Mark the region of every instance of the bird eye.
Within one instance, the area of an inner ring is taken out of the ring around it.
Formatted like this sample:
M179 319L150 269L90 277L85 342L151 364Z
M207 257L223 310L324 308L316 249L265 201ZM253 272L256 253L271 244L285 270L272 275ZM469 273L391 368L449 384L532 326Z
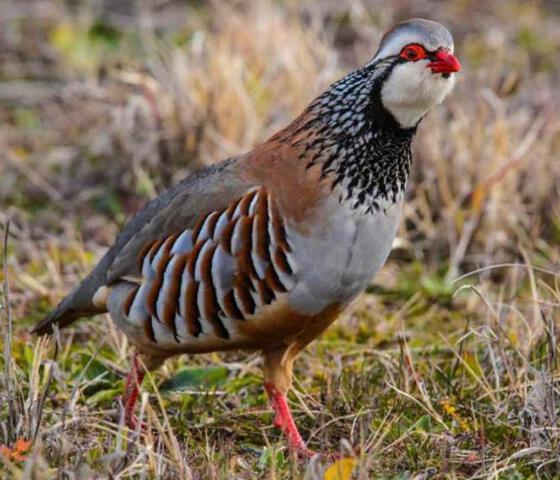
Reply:
M424 48L420 45L415 44L411 44L403 48L401 52L400 57L410 61L414 61L422 59L426 57L426 52Z
M410 48L405 51L406 56L410 59L414 59L418 56L418 52L414 49Z

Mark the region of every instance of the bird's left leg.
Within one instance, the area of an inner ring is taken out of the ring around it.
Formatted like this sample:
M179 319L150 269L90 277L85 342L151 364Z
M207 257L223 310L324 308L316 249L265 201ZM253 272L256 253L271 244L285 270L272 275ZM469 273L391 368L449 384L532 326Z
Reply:
M122 400L124 408L124 419L126 424L133 430L137 428L138 422L134 412L136 403L140 393L141 385L147 369L153 370L163 363L164 359L145 355L141 355L142 362L138 353L134 353L131 368L126 378L124 394Z
M145 370L140 364L138 356L135 352L132 361L131 368L126 378L123 400L124 410L124 415L125 423L132 429L136 429L137 425L137 419L134 413L135 406L140 393L140 388L145 374Z
M293 363L301 347L295 344L291 345L264 352L264 383L271 405L275 412L275 416L274 425L282 430L286 438L289 450L295 452L299 456L303 458L309 458L316 454L308 448L301 436L296 425L289 407L286 396L291 384Z

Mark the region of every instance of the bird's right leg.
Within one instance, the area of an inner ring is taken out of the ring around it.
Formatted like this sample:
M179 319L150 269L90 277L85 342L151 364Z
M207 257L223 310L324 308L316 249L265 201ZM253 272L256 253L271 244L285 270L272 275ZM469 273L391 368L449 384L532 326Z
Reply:
M287 402L287 393L291 385L292 371L293 363L300 350L294 343L288 347L266 352L264 352L264 383L271 405L275 412L275 416L274 425L282 430L286 438L289 450L295 453L302 458L310 458L316 453L309 449L300 434L292 415L291 411Z

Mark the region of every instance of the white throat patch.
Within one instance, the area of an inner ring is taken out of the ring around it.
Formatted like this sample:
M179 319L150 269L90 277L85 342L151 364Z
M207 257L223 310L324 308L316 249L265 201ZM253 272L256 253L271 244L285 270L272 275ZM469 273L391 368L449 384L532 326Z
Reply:
M427 60L403 63L395 66L381 89L381 99L386 109L390 112L403 128L409 128L415 126L422 117L432 108L442 102L452 89L455 81L455 77L444 78L441 74L434 74L427 65Z

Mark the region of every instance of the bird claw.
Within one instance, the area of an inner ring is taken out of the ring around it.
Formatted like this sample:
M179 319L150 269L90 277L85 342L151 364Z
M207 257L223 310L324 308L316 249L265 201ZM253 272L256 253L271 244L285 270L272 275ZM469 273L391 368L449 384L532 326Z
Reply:
M138 430L142 433L147 433L148 429L148 425L147 423L143 421L139 421L136 415L132 415L127 419L125 420L127 425L130 429L135 431Z
M123 400L123 396L118 396L114 399L118 402L118 404L121 409L124 407L124 422L127 427L131 430L136 431L138 428L141 433L146 433L148 429L148 425L143 421L139 421L136 415L127 409Z
M265 384L266 390L270 398L271 404L276 413L273 424L277 428L281 429L285 436L288 444L288 450L302 460L309 459L318 454L309 449L301 437L293 418L284 394L277 389L274 385L269 384Z
M300 460L309 460L314 457L321 454L310 449L304 444L296 446L289 446L289 450L295 454Z
M324 460L330 463L333 463L338 461L345 457L344 456L344 455L339 452L325 452L327 453L322 453L321 456Z
M283 428L285 421L284 423L283 419L278 415L277 414L273 422L274 427L281 429Z

